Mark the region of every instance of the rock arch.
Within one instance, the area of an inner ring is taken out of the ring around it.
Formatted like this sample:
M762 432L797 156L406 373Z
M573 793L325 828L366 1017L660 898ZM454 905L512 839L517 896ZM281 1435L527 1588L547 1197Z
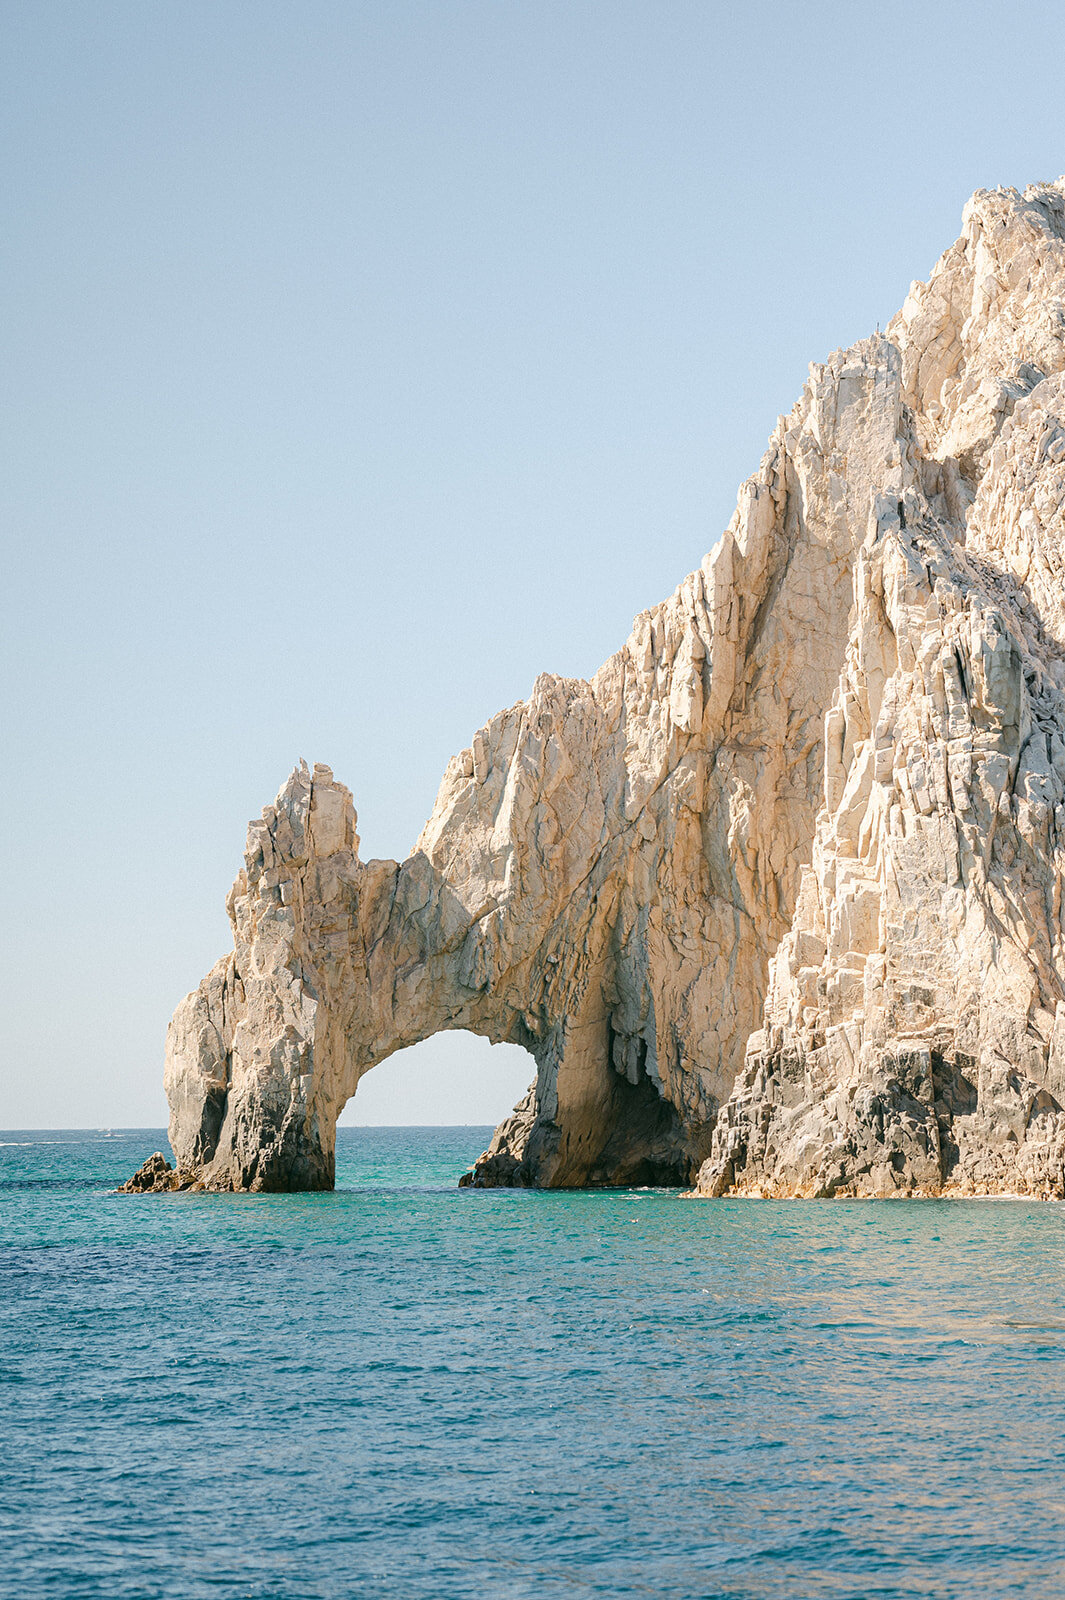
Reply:
M899 355L885 339L874 339L814 370L802 403L778 428L759 473L741 488L737 512L717 550L662 604L637 618L629 642L588 682L541 675L528 700L498 714L448 766L432 816L407 861L360 861L353 798L326 766L298 767L249 834L244 867L229 897L235 948L178 1009L170 1029L166 1078L174 1153L187 1180L221 1188L325 1187L332 1183L335 1118L365 1072L396 1050L449 1027L525 1045L538 1063L534 1088L500 1130L474 1181L574 1185L693 1177L709 1148L711 1121L734 1081L762 1005L769 957L789 926L801 867L809 858L822 765L822 718L842 665L855 554L864 534L874 480L904 432ZM900 492L908 470L900 463L887 474Z
M475 1170L474 1182L582 1185L696 1175L704 1192L873 1193L944 1186L1065 1191L1065 652L1061 572L1065 387L1065 182L975 195L959 238L887 330L813 368L799 404L780 422L719 546L667 601L638 617L627 644L588 682L541 675L528 700L498 714L448 766L431 818L407 861L360 861L353 798L325 766L299 766L249 835L245 864L229 899L235 947L179 1007L170 1029L166 1079L178 1184L227 1189L326 1187L332 1183L335 1118L363 1074L398 1048L450 1027L524 1045L537 1061L536 1081Z

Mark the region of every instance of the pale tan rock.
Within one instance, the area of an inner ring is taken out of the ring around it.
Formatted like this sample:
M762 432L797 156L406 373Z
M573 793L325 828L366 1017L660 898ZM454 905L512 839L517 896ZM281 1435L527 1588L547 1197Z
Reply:
M537 1060L536 1083L472 1174L473 1183L601 1184L698 1179L702 1192L896 1192L900 1187L1054 1188L1065 1058L1057 823L1065 773L1061 522L1065 447L1058 374L1065 370L1065 202L1059 185L975 196L961 238L887 331L813 368L801 401L779 424L719 546L667 601L636 619L629 641L589 682L541 676L527 701L499 714L447 768L432 816L406 862L360 862L352 798L326 767L299 768L249 835L246 866L229 897L235 948L176 1011L168 1043L167 1086L179 1181L219 1188L323 1187L332 1183L335 1119L363 1073L398 1049L448 1027L523 1044Z
M698 1188L708 1194L1065 1193L1065 956L1061 910L1065 857L1065 590L1062 586L1065 489L1065 327L1059 298L1065 288L1065 210L1059 187L977 197L968 209L966 233L888 331L902 350L916 437L923 441L921 489L877 499L859 561L845 666L826 723L825 796L791 931L773 958L763 1026L749 1041L746 1066L719 1121Z

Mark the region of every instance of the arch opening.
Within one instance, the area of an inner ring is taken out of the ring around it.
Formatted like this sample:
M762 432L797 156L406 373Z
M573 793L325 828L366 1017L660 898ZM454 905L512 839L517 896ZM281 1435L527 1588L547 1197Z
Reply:
M508 1116L536 1076L536 1061L523 1047L506 1043L492 1044L487 1038L464 1029L440 1031L413 1045L399 1049L364 1074L337 1120L338 1129L365 1126L456 1126L495 1127Z

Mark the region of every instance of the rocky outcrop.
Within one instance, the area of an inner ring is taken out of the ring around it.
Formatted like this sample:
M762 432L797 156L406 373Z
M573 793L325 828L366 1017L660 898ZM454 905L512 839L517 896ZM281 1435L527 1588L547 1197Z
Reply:
M142 1165L119 1189L118 1192L139 1194L171 1191L182 1187L182 1181L177 1173L161 1152L154 1152ZM188 1181L185 1186L192 1186Z
M527 701L499 714L448 767L432 816L406 862L360 861L352 797L325 766L299 767L250 833L244 867L229 898L235 948L179 1007L169 1033L166 1079L179 1184L215 1188L288 1189L330 1186L336 1117L364 1073L396 1050L448 1027L522 1044L536 1061L536 1082L467 1180L475 1184L689 1183L706 1194L1061 1190L1065 1061L1059 827L1065 782L1065 602L1061 582L1065 449L1065 203L1061 184L975 196L961 237L887 331L814 368L800 403L780 422L719 546L666 602L637 618L629 642L588 682L541 676Z

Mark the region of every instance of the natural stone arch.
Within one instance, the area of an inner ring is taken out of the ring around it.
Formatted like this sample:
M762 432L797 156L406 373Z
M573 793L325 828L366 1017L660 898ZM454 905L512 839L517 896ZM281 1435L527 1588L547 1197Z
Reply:
M325 766L299 767L249 835L246 863L229 899L235 949L179 1008L171 1028L167 1075L172 1141L181 1173L213 1187L324 1187L332 1182L335 1118L362 1074L400 1047L452 1026L524 1045L538 1062L535 1091L501 1127L479 1179L558 1185L637 1181L644 1173L694 1178L761 1013L769 958L789 926L801 867L809 856L822 773L823 716L842 667L855 555L865 533L874 479L905 433L897 351L874 339L815 372L803 403L781 425L720 546L668 601L637 618L628 644L589 682L541 675L529 700L498 714L448 766L432 816L407 861L359 861L352 797Z
M1065 458L1065 182L975 195L959 238L887 330L814 368L800 403L781 421L720 545L666 602L637 618L629 642L588 682L541 676L528 701L500 713L447 768L433 814L408 862L359 862L350 797L325 768L298 770L250 836L247 863L231 898L236 947L175 1014L167 1066L177 1178L154 1159L137 1184L307 1188L331 1183L335 1115L362 1073L407 1041L456 1025L524 1044L538 1061L535 1091L499 1129L480 1179L557 1185L619 1181L658 1157L692 1171L705 1151L701 1191L799 1194L1025 1190L1061 1194L1065 1185L1065 621L1062 605L1062 462Z
M311 774L302 763L249 835L244 868L228 899L236 946L177 1011L168 1036L166 1084L171 1106L171 1140L181 1171L208 1187L263 1189L332 1186L336 1119L366 1073L406 1047L446 1030L459 1029L526 1048L537 1066L537 1080L495 1140L478 1182L603 1183L685 1180L700 1157L672 1109L649 1083L644 1052L627 1076L614 1069L619 1042L601 994L575 973L561 989L571 1005L558 1021L516 1005L507 988L532 975L511 969L500 994L485 981L492 912L473 915L420 849L404 863L360 862L351 794L321 765ZM524 962L536 967L545 952L542 939ZM520 1132L523 1155L513 1152Z

